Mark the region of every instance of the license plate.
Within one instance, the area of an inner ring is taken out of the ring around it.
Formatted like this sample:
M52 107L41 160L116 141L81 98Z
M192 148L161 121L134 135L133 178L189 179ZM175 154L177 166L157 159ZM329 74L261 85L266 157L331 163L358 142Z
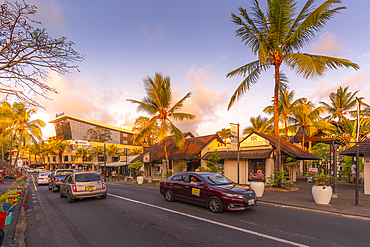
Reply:
M86 187L86 191L93 191L94 189L94 187L92 186L88 186L90 187Z
M250 199L249 201L248 199L248 205L252 205L255 204L255 200L254 199Z

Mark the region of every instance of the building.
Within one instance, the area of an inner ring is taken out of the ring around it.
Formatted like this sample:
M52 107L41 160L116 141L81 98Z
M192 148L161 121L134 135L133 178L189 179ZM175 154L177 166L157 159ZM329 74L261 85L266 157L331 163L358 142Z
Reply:
M80 167L86 169L98 169L98 167L104 164L104 155L102 154L97 156L87 155L82 157L76 158L75 155L77 149L85 149L90 151L97 147L108 150L109 146L114 145L122 152L129 153L135 149L142 152L143 147L138 145L133 145L133 134L132 130L113 126L65 114L60 114L48 123L54 123L56 135L55 138L63 141L67 141L71 146L63 155L62 162L55 158L54 157L51 163L51 170L58 162L69 168ZM106 163L125 161L127 156L116 154L114 155L107 155Z
M249 175L251 173L261 172L268 177L273 173L275 152L275 136L273 136L257 132L253 132L244 139L240 141L240 151L231 146L226 146L217 134L198 137L194 137L191 133L185 133L185 145L180 148L176 147L175 143L172 137L168 137L165 142L169 163L168 167L173 173L178 171L179 163L186 163L186 171L193 171L200 167L206 168L208 157L217 150L220 156L220 164L222 164L222 170L224 175L234 181L243 184L247 184ZM160 178L165 159L164 144L156 144L149 149L151 150L141 155L132 162L139 160L144 163L145 169L145 175L149 177ZM306 160L317 160L319 158L291 143L281 139L281 146L282 160L285 161L289 156L293 161ZM291 181L295 181L296 166L286 166L284 167L289 173Z

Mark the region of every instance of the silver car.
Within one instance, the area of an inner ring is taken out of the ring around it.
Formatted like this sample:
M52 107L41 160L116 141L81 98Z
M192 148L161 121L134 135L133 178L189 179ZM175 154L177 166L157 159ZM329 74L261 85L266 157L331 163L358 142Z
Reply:
M69 175L64 179L63 179L59 189L60 194L60 198L67 197L69 203L73 202L75 199L79 199L99 196L104 200L107 196L107 189L105 183L101 179L99 175L94 172L78 172Z
M39 174L37 178L37 184L39 185L43 184L47 184L49 183L49 179L50 179L51 172L42 172L44 173L39 173Z

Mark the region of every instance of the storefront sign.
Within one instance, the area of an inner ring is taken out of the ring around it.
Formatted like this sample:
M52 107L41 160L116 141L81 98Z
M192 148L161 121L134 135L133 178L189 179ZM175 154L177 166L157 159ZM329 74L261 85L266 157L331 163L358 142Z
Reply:
M148 153L144 155L143 160L143 162L148 163L150 162L150 154L148 151Z
M240 147L244 147L261 146L267 146L269 145L269 141L266 139L258 135L254 134L253 134L247 138L242 142L240 143Z

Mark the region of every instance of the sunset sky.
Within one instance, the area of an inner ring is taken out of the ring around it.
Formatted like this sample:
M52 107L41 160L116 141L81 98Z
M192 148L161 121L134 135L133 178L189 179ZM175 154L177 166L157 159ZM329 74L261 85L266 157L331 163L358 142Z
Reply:
M231 13L239 14L238 7L249 9L251 1L245 0L222 1L218 0L157 1L127 0L122 1L70 0L28 0L27 3L38 5L38 12L35 17L52 37L65 37L75 43L75 50L85 55L85 60L79 64L80 71L61 76L50 72L48 83L57 88L59 94L52 95L53 101L38 99L47 111L40 109L37 117L47 122L53 119L57 113L63 113L119 127L133 124L136 118L145 113L136 113L136 106L125 100L130 99L142 100L145 95L143 79L148 76L153 77L156 71L170 76L172 89L176 99L182 98L187 92L192 91L193 95L186 103L183 111L197 116L195 120L175 124L184 132L191 131L195 136L213 134L223 128L229 128L230 123L240 123L241 129L250 125L250 117L258 116L266 106L270 105L273 94L273 68L263 73L259 81L227 112L227 107L230 97L242 80L241 76L227 80L226 73L256 59L249 48L244 46L240 39L235 36L236 25L231 22ZM366 12L370 6L370 0L344 0L338 6L348 7L334 17L301 52L346 58L360 65L361 70L343 69L329 71L325 76L316 80L306 80L297 76L285 66L281 68L289 78L289 87L296 92L296 98L305 97L317 104L321 101L328 102L328 95L340 86L350 86L350 91L360 90L358 95L365 97L365 102L370 103L370 88L369 84L370 66L370 51L368 26L370 22L370 15ZM54 125L48 124L44 131L44 136L55 135ZM298 11L305 1L299 0ZM260 0L261 5L265 6L266 0ZM325 1L319 0L316 5Z

